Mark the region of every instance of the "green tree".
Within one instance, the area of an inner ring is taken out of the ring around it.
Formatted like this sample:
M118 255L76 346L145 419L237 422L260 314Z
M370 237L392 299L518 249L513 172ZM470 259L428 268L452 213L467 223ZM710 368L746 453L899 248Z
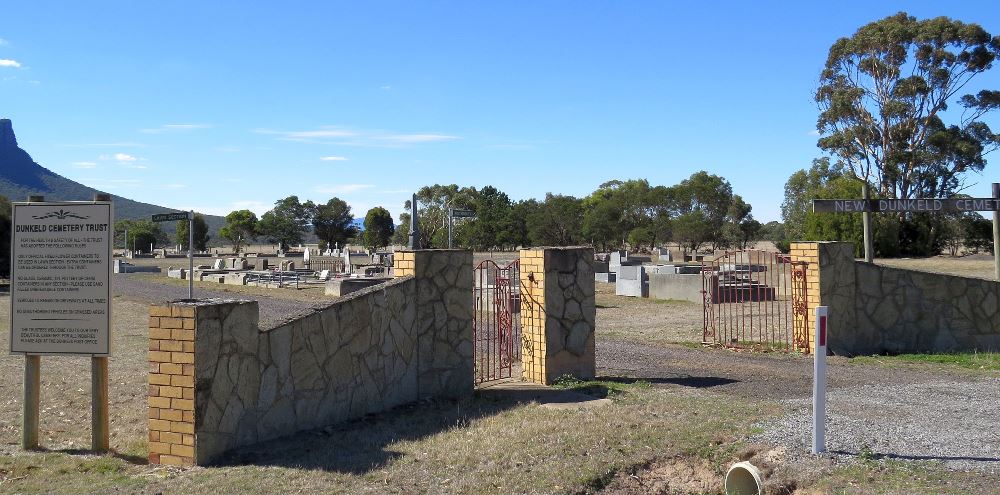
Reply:
M265 237L269 242L278 243L281 249L285 250L292 244L301 243L312 221L316 209L312 201L300 202L297 196L293 195L277 201L274 208L263 215L260 219L257 226L259 234Z
M159 245L168 243L168 237L163 232L159 223L152 222L151 220L143 220L125 219L115 222L115 244L124 246L127 249L142 253L146 253L150 252L150 247L154 248ZM128 234L127 245L125 235L126 229Z
M367 212L364 222L364 231L362 234L363 242L366 247L377 249L386 247L392 238L395 230L390 212L384 208L380 207L374 207Z
M465 245L477 250L492 250L515 245L517 240L512 218L513 204L507 195L493 186L487 186L474 194L472 201L472 208L476 213L476 217L465 224L462 235Z
M732 217L731 211L734 205L734 197L731 185L722 177L700 171L692 174L689 178L670 188L668 193L675 215L673 222L673 239L696 252L704 243L724 244L723 228L728 217Z
M208 226L203 215L195 212L193 219L194 229L194 245L196 251L205 251L207 248L207 244L210 238ZM176 225L176 244L182 246L182 249L187 250L189 237L188 232L188 221L178 221Z
M992 221L975 214L965 218L964 227L964 247L969 251L974 253L983 252L994 253L994 249L992 233Z
M582 212L582 200L571 196L555 195L547 192L545 201L539 204L537 209L528 220L527 225L531 243L536 246L565 246L579 244L581 240Z
M326 204L316 206L312 222L314 232L321 241L325 242L326 246L338 245L342 246L357 233L353 221L353 216L350 206L341 199L333 197Z
M10 253L12 229L12 221L11 204L8 198L4 196L0 196L0 277L10 277L11 262Z
M701 246L710 241L715 233L712 229L712 225L706 214L701 210L691 210L691 211L681 214L674 218L673 223L673 237L676 242L680 243L685 253L689 250L697 253Z
M633 250L640 251L646 246L652 247L655 242L655 235L650 227L641 226L631 230L628 235L628 243Z
M976 94L958 95L969 89L972 80L989 69L1000 51L1000 38L992 36L977 24L968 24L945 17L919 20L902 12L861 27L852 37L840 39L831 47L815 98L821 110L817 125L820 134L819 147L843 159L851 175L874 184L882 197L907 199L920 196L947 197L956 191L965 172L982 170L985 164L983 155L1000 144L982 118L1000 105L1000 91L982 89ZM948 105L956 99L966 110L947 114L954 119L949 125L943 121Z
M252 211L244 209L231 212L225 217L225 222L224 226L220 228L219 235L230 242L233 246L233 252L237 254L241 252L242 245L249 242L255 238L257 234L257 228L258 218Z

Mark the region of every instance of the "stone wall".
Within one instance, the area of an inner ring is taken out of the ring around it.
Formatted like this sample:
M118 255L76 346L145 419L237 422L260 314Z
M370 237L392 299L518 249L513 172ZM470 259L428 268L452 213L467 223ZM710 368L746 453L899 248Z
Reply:
M811 260L809 305L810 329L815 328L812 321L816 306L825 305L830 308L828 349L833 353L846 356L885 353L913 353L971 351L1000 351L1000 283L990 280L929 273L877 265L854 260L851 242L793 243L793 256Z
M378 412L427 397L459 397L473 391L472 278L472 254L468 250L411 251L412 274L356 292L269 329L258 329L258 307L255 301L213 300L174 303L151 308L150 333L152 350L155 322L158 337L165 337L164 324L170 325L170 347L179 336L186 363L175 368L174 353L162 354L163 338L156 338L158 349L150 351L150 462L186 465L210 463L227 450ZM189 400L182 389L176 405L191 409L175 408L174 371L179 376L178 383L193 383ZM164 442L164 432L174 433L175 428L190 429L178 444ZM173 331L174 319L152 315L186 315L176 338ZM159 386L153 398L153 382L171 381L170 389ZM173 419L180 410L180 427L171 419L162 419L165 409ZM161 445L153 445L154 430Z
M596 314L593 265L594 253L592 248L571 247L567 248L540 248L520 251L521 322L522 326L522 376L524 380L549 385L561 376L568 375L583 379L592 379L595 375L595 326Z

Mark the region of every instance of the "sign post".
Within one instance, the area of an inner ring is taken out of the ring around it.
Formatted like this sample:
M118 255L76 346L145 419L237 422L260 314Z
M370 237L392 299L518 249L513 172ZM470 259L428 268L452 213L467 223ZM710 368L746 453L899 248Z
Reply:
M871 212L866 210L863 214L863 235L865 262L869 263L873 263L873 254L872 225ZM863 185L863 198L867 203L870 199L870 188L868 183L866 180Z
M1000 246L1000 209L993 209L993 237L995 273L995 279L1000 281L1000 252L998 252L998 246ZM992 189L993 197L996 203L1000 203L1000 183L992 183Z
M152 222L158 222L177 221L188 220L188 236L189 240L188 251L189 268L187 276L188 280L188 299L193 301L193 248L194 212L192 210L188 212L181 212L162 214L156 214L152 215Z
M818 454L826 451L825 440L826 394L827 383L826 374L827 339L828 317L828 306L818 306L815 311L814 354L814 376L813 399L813 421L812 454Z
M113 206L108 195L95 195L94 202L45 202L42 196L31 196L27 202L12 203L12 243L10 353L25 355L24 395L22 433L22 448L29 449L39 448L38 433L40 381L40 356L44 354L69 355L89 355L92 359L92 431L93 449L99 451L108 449L107 378L107 357L110 351L111 299L111 260L113 245Z
M449 208L448 225L448 248L452 250L452 241L453 219L456 218L468 218L477 216L473 210L457 209Z

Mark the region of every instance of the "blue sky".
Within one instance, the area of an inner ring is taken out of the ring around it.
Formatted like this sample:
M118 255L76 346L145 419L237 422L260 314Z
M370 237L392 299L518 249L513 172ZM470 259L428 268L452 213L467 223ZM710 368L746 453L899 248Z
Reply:
M515 199L542 197L547 192L584 196L609 179L647 178L651 183L671 185L702 169L724 176L752 206L756 219L778 220L785 179L820 155L814 131L818 111L812 98L830 44L866 23L903 10L920 18L947 15L1000 33L1000 11L993 2L742 2L701 4L673 2L78 2L4 1L0 29L0 117L11 118L20 143L42 166L85 184L141 201L221 215L244 207L261 213L287 194L324 202L333 195L349 201L358 217L373 206L385 206L397 216L410 192L426 184L495 185ZM1000 179L993 163L967 193L988 197L989 183ZM999 66L977 84L1000 88Z

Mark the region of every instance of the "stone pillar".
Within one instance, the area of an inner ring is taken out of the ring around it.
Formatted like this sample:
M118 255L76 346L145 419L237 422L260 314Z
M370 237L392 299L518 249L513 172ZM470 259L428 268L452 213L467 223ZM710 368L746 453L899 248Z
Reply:
M595 375L595 325L596 313L594 283L594 248L569 247L565 248L544 248L520 250L521 323L522 327L522 376L524 380L544 384L551 384L561 376L570 375L580 379L593 379Z
M199 300L192 302L176 302L150 307L149 334L149 463L184 466L203 465L233 445L231 436L236 434L236 425L227 423L220 407L226 412L235 407L241 409L256 404L257 383L249 383L257 374L244 366L257 366L257 303L252 301ZM225 404L209 404L205 398L210 392L216 401L229 398ZM216 368L220 362L229 364L217 377ZM233 356L224 356L224 349L230 350ZM235 413L226 417L239 418Z
M840 355L851 354L847 350L854 347L853 339L857 338L856 291L856 275L854 253L854 245L849 242L802 242L790 244L792 261L808 263L807 276L807 303L805 323L808 334L810 354L814 349L815 311L817 306L825 306L829 307L828 349L831 353Z
M471 394L474 388L474 340L473 317L474 306L472 252L468 250L435 249L435 250L397 251L394 255L394 275L398 277L410 275L415 276L417 287L416 321L418 338L418 391L421 398L438 396L455 397Z

